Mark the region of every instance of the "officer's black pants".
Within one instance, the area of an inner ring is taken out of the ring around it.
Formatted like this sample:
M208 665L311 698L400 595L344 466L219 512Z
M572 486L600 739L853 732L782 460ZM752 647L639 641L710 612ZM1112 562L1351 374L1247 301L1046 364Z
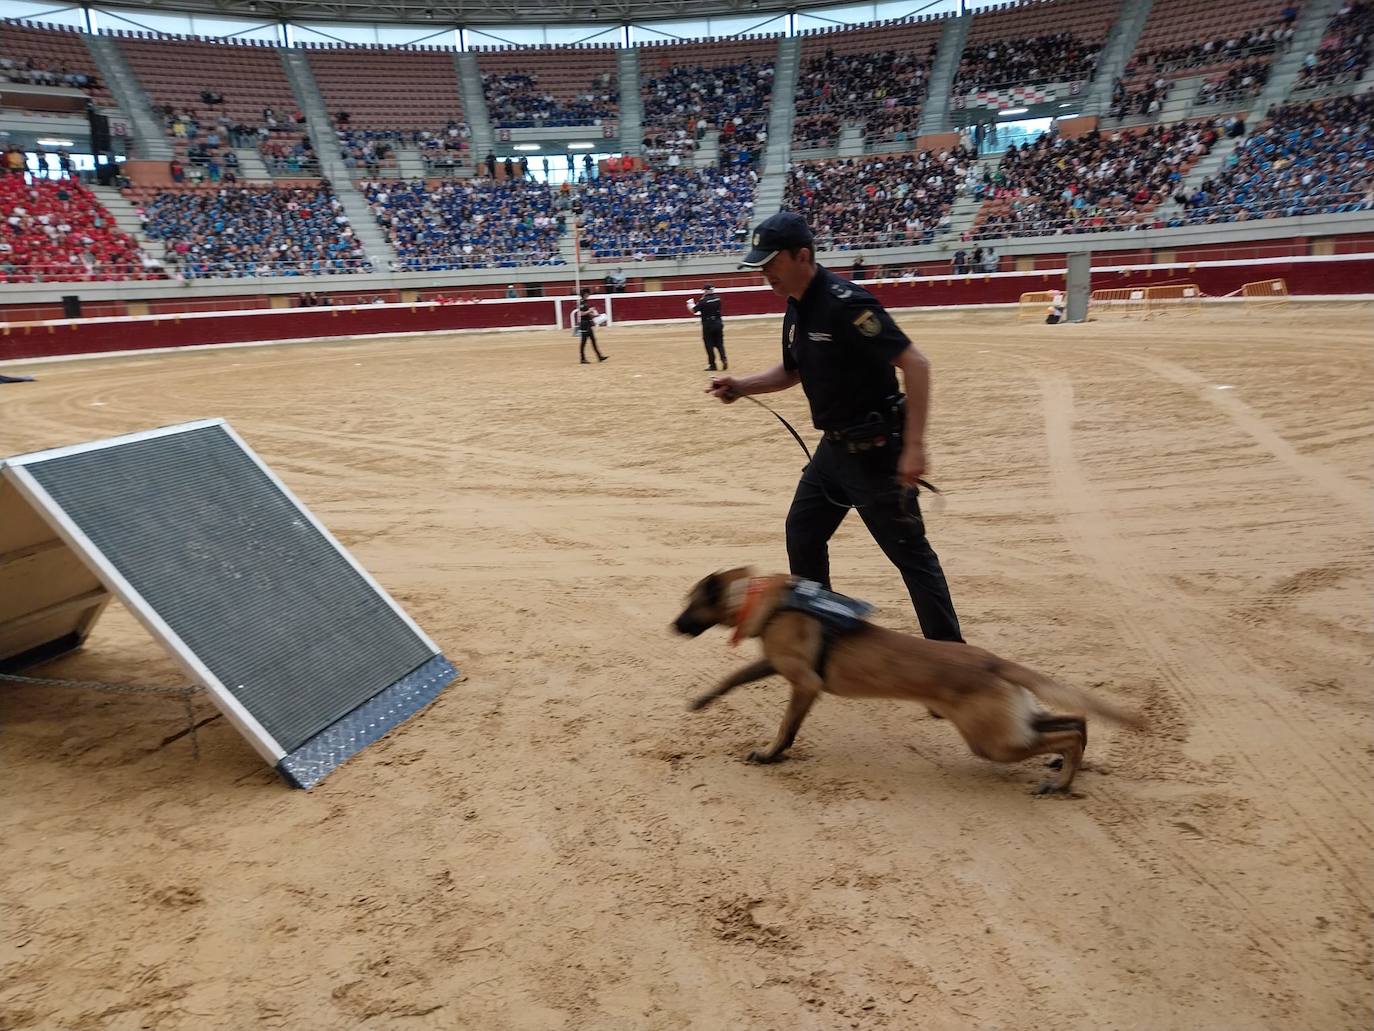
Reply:
M599 359L603 356L599 350L593 330L580 330L580 345L579 352L581 361L586 362L586 347L589 340L594 352Z
M903 514L900 488L895 478L899 445L851 454L842 445L823 439L802 475L786 520L786 540L791 574L830 586L828 543L847 513L846 504L853 504L876 542L901 573L911 598L924 637L937 640L963 641L940 561L927 540L917 506Z
M725 367L727 363L723 340L723 325L712 326L703 324L703 339L708 359L708 366L713 368L717 367L717 355L718 353L720 367Z

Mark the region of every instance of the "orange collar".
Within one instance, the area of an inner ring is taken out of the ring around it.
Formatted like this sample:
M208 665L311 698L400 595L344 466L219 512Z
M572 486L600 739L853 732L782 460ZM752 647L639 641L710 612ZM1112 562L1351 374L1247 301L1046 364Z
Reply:
M768 585L768 578L754 578L749 581L744 599L740 607L733 635L730 642L731 646L737 645L743 638L743 629L747 620L763 595Z

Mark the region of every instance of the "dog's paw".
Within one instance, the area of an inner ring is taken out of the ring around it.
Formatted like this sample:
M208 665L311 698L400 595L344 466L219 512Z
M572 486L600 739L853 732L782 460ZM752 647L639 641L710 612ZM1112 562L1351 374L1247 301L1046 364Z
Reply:
M1046 779L1031 790L1031 794L1036 797L1056 796L1061 798L1082 797L1073 793L1071 787L1060 786L1056 781Z
M780 752L776 754L764 751L755 750L748 753L746 757L747 762L755 764L772 764L780 761L785 757Z

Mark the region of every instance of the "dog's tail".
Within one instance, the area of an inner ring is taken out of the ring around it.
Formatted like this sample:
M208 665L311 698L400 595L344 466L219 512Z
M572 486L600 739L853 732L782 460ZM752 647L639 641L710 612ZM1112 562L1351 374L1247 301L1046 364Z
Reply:
M995 673L1009 682L1025 689L1050 706L1071 712L1094 713L1137 730L1144 730L1148 724L1141 715L1121 708L1088 692L1062 683L1022 665L1005 660L999 660Z

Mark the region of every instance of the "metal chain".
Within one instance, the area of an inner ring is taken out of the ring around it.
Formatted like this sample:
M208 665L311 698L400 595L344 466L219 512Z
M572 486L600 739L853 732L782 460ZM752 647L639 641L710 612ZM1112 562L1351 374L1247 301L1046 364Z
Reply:
M177 688L122 684L111 684L100 682L24 676L10 673L0 673L0 681L54 687L59 687L118 694L143 694L178 698L182 700L187 722L187 732L191 736L193 757L198 760L200 754L192 701L195 695L203 693L204 689L197 685L189 685Z

